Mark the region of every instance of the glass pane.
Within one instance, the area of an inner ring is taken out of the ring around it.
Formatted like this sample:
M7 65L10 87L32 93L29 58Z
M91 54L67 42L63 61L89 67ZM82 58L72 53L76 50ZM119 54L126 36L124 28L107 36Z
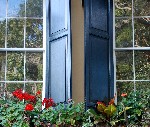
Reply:
M43 53L27 53L26 56L26 78L27 82L29 80L36 81L38 80L42 81L43 79Z
M145 82L147 81L143 82L145 81L141 82L136 82L136 90L143 90L150 89L150 81Z
M139 80L150 80L150 51L135 51L135 67L136 79Z
M138 18L133 20L135 20L134 27L135 25L135 36L134 34L135 38L135 47L150 47L150 18Z
M23 20L11 19L9 20L8 21L8 30L7 28L8 32L7 43L8 43L7 46L9 48L23 48L24 44L24 22Z
M19 17L17 16L21 17L24 17L25 15L25 0L8 0L8 17Z
M4 83L0 83L0 98L4 96L5 87Z
M148 0L134 0L134 15L137 16L150 16L150 1Z
M5 34L6 24L6 20L4 19L0 19L0 48L4 48L5 46Z
M27 17L42 17L43 15L43 0L27 0L26 7L27 8L26 13Z
M12 81L17 81L21 80L20 81L24 80L24 57L23 53L19 52L8 52L7 57L7 80Z
M8 97L12 97L13 96L12 93L14 91L17 89L22 89L23 91L24 85L25 84L19 83L7 83L6 86L6 96Z
M117 98L118 102L122 97L121 96L122 93L129 93L134 90L134 83L132 82L118 82L116 83L117 91Z
M118 16L122 16L120 17L127 16L131 16L132 14L132 0L115 0L115 15Z
M116 52L116 70L117 80L133 80L133 56L132 51L123 51L121 52Z
M0 19L2 16L2 18L6 17L6 0L0 0Z
M42 85L43 87L42 83L28 83L27 85L26 83L25 90L25 91L31 94L36 95L37 92L40 91L41 91L41 96L42 94Z
M6 59L6 53L4 52L0 52L0 81L4 81L5 79L5 73Z
M133 46L132 35L132 23L131 19L116 19L115 29L116 33L115 37L116 35L116 47L122 47L120 48L125 47L131 47Z
M43 21L40 19L27 19L27 23L26 34L26 47L29 48L42 48L43 46Z

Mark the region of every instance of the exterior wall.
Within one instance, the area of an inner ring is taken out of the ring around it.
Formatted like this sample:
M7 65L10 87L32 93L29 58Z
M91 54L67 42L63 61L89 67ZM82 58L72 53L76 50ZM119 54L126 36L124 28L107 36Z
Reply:
M71 0L71 19L72 37L72 98L76 103L79 102L83 102L84 100L84 10L81 3L81 0Z

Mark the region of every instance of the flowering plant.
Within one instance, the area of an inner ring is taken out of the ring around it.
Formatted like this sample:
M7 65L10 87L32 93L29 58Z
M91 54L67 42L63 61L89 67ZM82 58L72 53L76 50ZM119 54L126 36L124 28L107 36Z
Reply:
M0 98L0 124L6 127L48 127L52 125L56 125L56 127L61 126L69 127L80 126L84 127L88 127L96 125L101 126L114 126L114 127L122 125L123 126L136 125L140 126L145 125L149 125L150 121L150 103L149 105L150 97L150 90L146 91L140 91L129 93L123 93L120 95L122 98L117 105L114 102L116 96L107 104L103 103L105 102L98 101L95 108L91 108L85 111L85 107L84 103L79 103L75 105L73 101L69 100L65 103L55 103L52 98L44 98L42 102L41 97L41 92L39 91L34 95L30 94L19 89L12 92L12 98L8 98L4 99ZM42 104L46 108L42 109Z
M42 93L39 91L35 94L37 95L32 95L20 89L18 89L13 92L12 93L13 97L8 99L0 99L0 124L4 126L5 127L48 127L53 124L57 126L78 126L82 125L86 127L87 127L91 124L91 120L87 120L88 116L84 108L84 103L79 103L75 106L74 103L70 98L67 103L58 103L56 104L52 98L44 98L42 102L40 95ZM46 108L42 109L42 104Z
M148 89L144 89L146 90L138 90L134 92L128 93L122 93L120 96L122 97L120 101L119 101L116 106L114 102L116 96L112 99L110 101L107 106L104 102L102 102L98 101L95 109L90 109L88 110L90 114L91 118L95 119L94 120L94 124L98 124L104 126L108 125L109 126L145 126L150 126L150 90Z
M121 99L118 103L118 107L117 105L118 110L122 110L126 108L124 107L128 107L128 110L124 112L124 113L120 115L120 118L124 118L125 119L124 124L126 124L126 126L133 125L131 126L135 125L140 126L145 126L150 124L150 102L149 104L150 100L150 89L146 88L143 91L143 89L132 92L127 94L128 93L125 93L121 94L122 98Z
M47 99L45 98L42 102L41 99L41 92L39 91L35 94L37 95L33 95L26 92L22 92L24 91L20 89L18 89L11 93L13 94L12 98L7 99L9 98L1 99L0 102L0 120L2 125L5 126L10 127L14 126L21 127L28 127L32 125L33 127L33 124L38 125L40 125L40 121L38 120L40 116L42 109L42 105L45 105L46 109L47 108L54 105L54 103L53 99ZM33 122L34 120L34 123Z

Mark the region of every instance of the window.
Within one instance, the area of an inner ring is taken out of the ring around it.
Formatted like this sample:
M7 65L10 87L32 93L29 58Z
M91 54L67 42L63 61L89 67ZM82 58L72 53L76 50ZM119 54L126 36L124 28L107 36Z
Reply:
M30 93L35 94L37 90L38 90L42 89L43 81L43 56L45 49L42 47L44 47L43 42L43 0L0 0L0 6L1 4L0 13L0 96L9 96L11 92L17 88L20 88Z
M150 14L150 10L149 5L150 7L150 1L148 0L115 0L114 4L115 6L115 44L116 66L116 86L118 95L119 95L123 92L127 92L138 89L146 88L150 88Z

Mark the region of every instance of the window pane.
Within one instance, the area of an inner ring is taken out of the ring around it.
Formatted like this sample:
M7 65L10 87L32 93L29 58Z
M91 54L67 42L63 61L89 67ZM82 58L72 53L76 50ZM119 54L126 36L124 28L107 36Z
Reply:
M135 25L135 36L134 34L135 38L135 47L150 47L150 18L138 18L133 20L135 20L134 27Z
M136 90L141 90L150 89L150 82L149 81L147 82L142 81L144 82L136 82Z
M131 16L132 14L132 0L115 0L115 12L116 18L118 16L122 16L120 17L125 16Z
M31 94L35 94L34 95L38 92L36 91L41 91L42 92L42 85L43 87L42 83L29 83L25 85L25 91ZM41 93L41 94L42 94L43 93Z
M24 79L24 58L23 53L19 52L8 52L7 57L7 80L10 81L23 81Z
M4 81L5 79L5 73L6 59L6 53L4 52L0 52L0 81Z
M137 16L150 16L150 1L148 0L134 0L134 15Z
M5 34L6 24L6 20L4 19L0 19L0 48L4 48L5 46Z
M24 84L20 83L7 83L6 86L6 95L7 97L11 97L12 96L12 92L16 90L17 89L22 89L23 91Z
M26 7L27 8L26 13L27 17L42 17L43 15L43 0L27 0Z
M116 83L117 91L117 96L118 102L121 98L121 94L124 93L129 93L134 90L134 83L132 82L118 82Z
M43 53L27 53L26 56L26 78L27 82L29 80L36 81L38 80L42 81L43 79Z
M150 51L135 51L135 65L136 79L139 80L150 80Z
M0 18L2 18L6 17L6 0L0 0Z
M121 52L116 52L116 68L117 76L117 80L133 80L133 70L132 72L133 66L133 56L132 51L123 51Z
M132 35L132 23L131 19L116 19L115 29L116 27L115 32L116 30L116 45L117 49L119 47L131 47L133 46Z
M43 20L39 19L27 19L27 23L26 34L26 47L29 48L42 48L43 46Z
M24 22L23 20L15 19L11 19L9 20L8 21L8 27L7 31L8 30L7 45L8 48L17 48L15 47L19 48L23 48L24 44L23 46L24 42Z
M8 17L19 17L17 16L21 17L24 17L25 15L25 0L8 0Z
M4 95L5 88L5 84L4 83L0 83L0 97L3 97Z

